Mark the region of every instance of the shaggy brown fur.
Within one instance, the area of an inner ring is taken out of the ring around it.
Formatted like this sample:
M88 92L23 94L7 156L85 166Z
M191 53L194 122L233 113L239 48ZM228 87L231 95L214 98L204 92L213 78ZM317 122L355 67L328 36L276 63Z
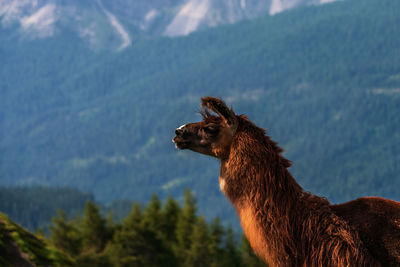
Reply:
M270 266L400 266L400 203L380 198L363 198L340 205L331 205L326 199L304 191L293 178L287 169L291 163L281 155L282 151L275 142L269 138L264 130L256 126L243 115L238 116L228 109L222 100L211 97L202 98L202 105L220 115L215 117L208 112L203 112L204 120L200 122L187 124L177 129L174 141L179 149L190 149L197 152L220 158L220 187L237 211L244 231L255 253Z

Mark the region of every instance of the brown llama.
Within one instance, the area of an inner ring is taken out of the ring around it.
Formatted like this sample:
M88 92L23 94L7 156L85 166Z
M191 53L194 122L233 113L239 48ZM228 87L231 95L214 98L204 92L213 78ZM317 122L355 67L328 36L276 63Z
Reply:
M400 266L400 202L374 197L365 197L340 205L331 205L326 199L304 191L287 169L292 164L281 155L282 149L266 135L266 131L256 126L245 115L236 115L222 100L212 97L204 97L202 101L203 113L203 121L184 125L176 129L173 141L179 149L187 149L218 158L220 162L219 184L221 189L237 211L243 229L255 253L265 262L272 266Z

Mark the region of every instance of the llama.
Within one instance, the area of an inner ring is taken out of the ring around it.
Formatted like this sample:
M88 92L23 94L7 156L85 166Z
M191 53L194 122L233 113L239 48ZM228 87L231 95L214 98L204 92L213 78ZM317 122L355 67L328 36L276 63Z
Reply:
M173 141L177 148L190 150L220 159L219 185L222 191L237 211L244 232L257 256L271 266L400 266L400 202L374 197L363 197L350 202L338 205L331 205L326 199L304 191L287 169L292 163L281 155L282 149L266 135L266 131L256 126L245 115L236 115L222 100L212 97L201 98L203 121L186 124L176 129Z

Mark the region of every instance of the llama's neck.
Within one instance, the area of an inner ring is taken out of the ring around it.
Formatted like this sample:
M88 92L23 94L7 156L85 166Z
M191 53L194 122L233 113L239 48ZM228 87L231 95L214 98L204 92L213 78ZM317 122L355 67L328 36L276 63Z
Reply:
M228 161L221 161L220 178L220 183L221 189L232 203L236 209L240 219L242 227L250 243L257 255L273 266L283 259L275 257L275 251L283 251L287 250L287 246L292 246L292 242L290 236L291 229L293 226L290 219L293 211L299 208L298 199L303 195L303 190L293 178L284 165L280 164L281 157L278 153L263 156L251 154L247 157L241 153L240 158L231 157ZM271 160L269 162L264 159Z
M238 184L233 181L241 178L228 175L235 175L229 172L226 168L229 162L221 162L220 185L222 190L234 206L239 216L242 227L255 253L266 262L272 266L276 266L279 263L283 265L283 260L292 260L290 259L277 257L276 251L280 251L280 256L286 250L293 245L291 234L296 227L291 220L293 212L299 210L298 200L303 194L302 188L293 180L292 183L280 183L276 179L293 179L285 168L281 170L274 170L279 177L274 176L262 178L257 176L261 175L268 176L272 171L262 171L258 174L254 173L248 176L250 180L246 179L246 184ZM241 165L249 171L251 167Z
M294 244L292 236L297 227L292 219L305 206L300 204L302 202L303 190L294 179L286 168L291 164L279 154L283 151L262 132L251 133L253 136L249 136L249 129L237 133L231 149L229 158L221 161L220 178L221 189L237 210L243 228L247 237L255 252L269 264L274 265L290 259L286 258L284 251L290 251ZM259 138L253 137L259 133Z

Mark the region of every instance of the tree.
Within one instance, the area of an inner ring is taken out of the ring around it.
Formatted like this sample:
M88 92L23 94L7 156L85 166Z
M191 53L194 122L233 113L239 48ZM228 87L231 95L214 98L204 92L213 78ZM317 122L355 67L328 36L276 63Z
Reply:
M209 242L209 237L207 225L206 220L202 216L198 218L196 225L193 228L193 232L191 236L191 246L186 259L186 266L200 267L201 266L210 266L211 260L209 248L208 246Z
M82 240L82 249L80 254L76 258L76 262L78 266L107 266L109 263L107 255L103 252L107 244L112 238L112 228L107 227L107 223L105 219L101 216L98 206L92 202L88 201L85 206L84 212L82 217L79 222L79 230Z
M57 217L53 218L52 221L53 225L50 228L51 235L50 236L50 240L53 245L72 256L76 256L80 253L81 247L81 238L78 230L75 224L71 221L67 221L67 217L64 211L58 209L57 213Z
M157 218L150 217L150 214L155 215L156 213L149 212L147 220L142 214L138 204L134 204L130 214L123 222L120 230L117 231L112 242L107 249L107 254L115 266L176 266L177 263L171 249L167 247L163 241L151 225Z
M192 194L189 189L186 188L184 198L184 205L182 210L178 217L176 231L176 235L177 243L175 249L175 254L179 259L181 263L185 262L188 256L191 245L191 235L193 231L193 228L196 222L196 202Z
M125 229L133 229L139 225L141 224L142 220L143 217L141 208L139 204L138 203L134 203L132 206L131 212L129 214L123 221L122 223L122 227Z
M135 234L131 234L139 228L142 222L142 217L143 217L141 208L138 203L134 203L128 216L123 220L121 225L117 229L112 241L106 249L106 253L110 259L113 264L117 266L124 266L124 264L132 263L136 258L132 258L131 251L131 247L135 245L136 240L130 238L135 238Z
M172 246L176 245L177 240L176 235L176 233L178 218L180 215L181 210L178 203L170 196L169 196L165 204L161 214L160 232L162 233L164 240Z
M148 228L150 229L161 236L160 230L160 226L162 222L161 213L161 202L157 195L153 194L151 198L151 200L147 206L143 215L143 223L147 224Z
M106 221L101 215L98 206L89 200L86 204L82 218L80 224L80 233L81 231L83 249L87 251L92 251L96 253L101 252L104 248L107 242L112 234L106 226Z
M234 267L235 266L242 266L240 255L239 251L238 251L236 242L234 236L233 231L231 227L228 227L226 234L225 247L225 252L223 256L223 266L230 266Z
M210 266L214 267L218 266L222 266L222 259L221 255L223 255L223 249L221 248L221 244L224 233L224 229L221 225L219 218L215 218L211 223L210 228L210 240L208 244L208 246L210 253L211 260L211 264Z
M101 216L98 206L91 202L86 204L83 214L68 222L65 212L60 210L58 216L53 221L50 240L57 247L68 253L77 266L195 266L209 266L214 267L233 266L251 266L257 267L263 265L252 252L247 240L243 239L241 249L239 251L232 228L225 229L218 218L209 223L201 216L196 215L196 202L191 192L186 189L184 197L183 208L170 196L163 207L158 197L154 194L148 205L143 207L136 203L132 205L130 214L120 223L114 224L109 216L108 220Z

